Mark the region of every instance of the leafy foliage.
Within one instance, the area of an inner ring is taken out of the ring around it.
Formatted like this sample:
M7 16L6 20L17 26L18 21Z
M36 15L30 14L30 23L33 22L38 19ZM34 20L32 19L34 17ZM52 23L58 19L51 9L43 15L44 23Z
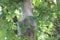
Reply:
M60 0L57 0L57 5L51 4L50 6L48 2L51 2L51 0L49 0L46 2L43 0L38 0L40 1L36 0L33 0L32 5L33 3L33 8L34 20L35 18L37 23L38 29L37 38L38 36L37 40L58 40L60 37L59 32L60 34L60 30L57 28L60 28ZM18 36L14 33L14 30L17 30L17 27L13 21L13 18L17 15L19 21L21 17L21 3L24 1L20 0L0 0L0 40L18 40ZM18 12L16 12L17 9ZM59 35L59 36L58 37L58 35Z

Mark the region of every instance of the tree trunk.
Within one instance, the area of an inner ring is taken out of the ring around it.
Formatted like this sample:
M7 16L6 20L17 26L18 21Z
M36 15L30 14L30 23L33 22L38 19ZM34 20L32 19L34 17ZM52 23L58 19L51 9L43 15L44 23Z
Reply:
M30 27L31 28L27 28L26 31L25 30L22 34L23 36L21 37L26 36L28 36L29 40L36 40L35 37L35 33L37 29L36 23L35 22L33 18L30 17L33 17L32 10L32 0L26 0L23 2L22 9L22 18L19 23L19 27L23 28L21 27L25 26L26 27L25 25L29 25ZM19 34L21 32L17 33ZM17 29L19 30L19 28Z
M32 11L32 0L26 0L23 2L22 9L22 17L23 19L27 17L28 16L33 16Z

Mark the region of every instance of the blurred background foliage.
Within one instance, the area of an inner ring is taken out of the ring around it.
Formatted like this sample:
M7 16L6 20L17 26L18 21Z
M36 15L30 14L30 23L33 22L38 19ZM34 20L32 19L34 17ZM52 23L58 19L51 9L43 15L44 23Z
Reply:
M55 4L51 1L53 0L33 0L32 4L33 6L32 7L34 16L36 20L38 28L37 36L37 40L60 40L60 0L57 0L57 4ZM13 19L16 15L19 21L22 15L21 12L21 2L22 4L23 0L0 0L0 40L18 40L18 36L14 33L14 30L17 30L17 27L13 21Z

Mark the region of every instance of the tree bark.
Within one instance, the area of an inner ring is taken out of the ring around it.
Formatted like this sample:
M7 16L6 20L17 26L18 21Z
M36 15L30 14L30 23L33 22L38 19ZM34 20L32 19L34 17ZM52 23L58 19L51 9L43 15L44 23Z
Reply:
M32 17L33 17L32 10L32 0L26 0L23 2L22 9L22 18L19 23L19 26L18 30L21 30L19 28L21 27L22 29L23 26L27 27L24 25L29 25L30 27L31 28L27 28L26 31L23 32L22 35L25 36L27 35L29 39L30 40L36 40L35 37L35 33L37 29L36 23L35 22L33 18L29 18ZM19 31L18 35L20 33ZM27 22L26 20L27 18Z
M23 19L27 17L28 16L33 16L32 11L32 0L26 0L23 2L22 9L22 17Z

